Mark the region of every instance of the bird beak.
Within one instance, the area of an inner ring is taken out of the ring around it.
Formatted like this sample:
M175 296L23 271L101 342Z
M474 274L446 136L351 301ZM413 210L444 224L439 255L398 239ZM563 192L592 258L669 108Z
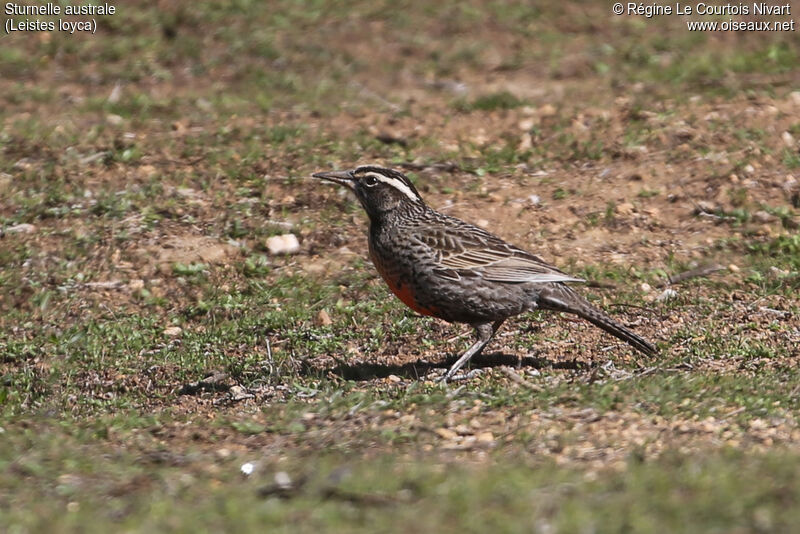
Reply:
M314 177L329 181L346 186L352 190L355 186L355 179L353 176L352 171L329 171L327 172L319 172L312 175Z

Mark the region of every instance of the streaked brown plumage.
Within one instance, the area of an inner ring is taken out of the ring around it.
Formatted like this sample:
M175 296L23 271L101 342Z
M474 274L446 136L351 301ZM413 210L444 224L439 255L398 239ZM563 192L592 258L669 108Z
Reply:
M369 216L369 246L370 256L378 271L394 293L408 306L419 313L452 322L468 323L476 329L477 340L448 371L444 378L449 379L473 356L481 351L507 318L538 309L558 311L576 314L631 345L644 354L653 355L656 351L654 346L592 305L568 286L566 282L581 282L532 254L509 244L493 234L459 219L437 212L426 205L411 182L399 171L373 166L362 166L350 171L316 173L312 176L347 186L354 192Z

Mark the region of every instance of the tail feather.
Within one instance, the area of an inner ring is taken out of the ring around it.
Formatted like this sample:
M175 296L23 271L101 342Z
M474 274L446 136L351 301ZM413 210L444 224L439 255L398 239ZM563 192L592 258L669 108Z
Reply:
M538 308L565 312L577 315L605 331L626 342L639 351L649 356L655 355L657 351L656 347L637 334L622 325L600 310L596 308L566 285L558 284L539 293Z

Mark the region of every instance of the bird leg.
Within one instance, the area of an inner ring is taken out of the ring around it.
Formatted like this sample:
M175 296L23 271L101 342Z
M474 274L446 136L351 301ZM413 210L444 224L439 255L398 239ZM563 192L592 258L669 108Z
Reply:
M487 345L504 321L504 319L501 319L492 324L488 323L483 323L476 325L472 325L476 328L477 339L473 345L453 364L447 372L439 381L446 382L454 376L456 372L468 362L472 357L481 352L483 348Z

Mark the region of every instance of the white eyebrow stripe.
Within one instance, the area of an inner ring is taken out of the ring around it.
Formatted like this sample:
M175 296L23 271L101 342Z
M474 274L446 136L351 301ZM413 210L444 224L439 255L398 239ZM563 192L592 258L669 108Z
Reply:
M420 201L421 199L418 195L413 192L414 191L401 181L397 179L388 177L374 172L370 172L365 175L367 176L371 176L382 182L391 186L403 193L412 201Z

